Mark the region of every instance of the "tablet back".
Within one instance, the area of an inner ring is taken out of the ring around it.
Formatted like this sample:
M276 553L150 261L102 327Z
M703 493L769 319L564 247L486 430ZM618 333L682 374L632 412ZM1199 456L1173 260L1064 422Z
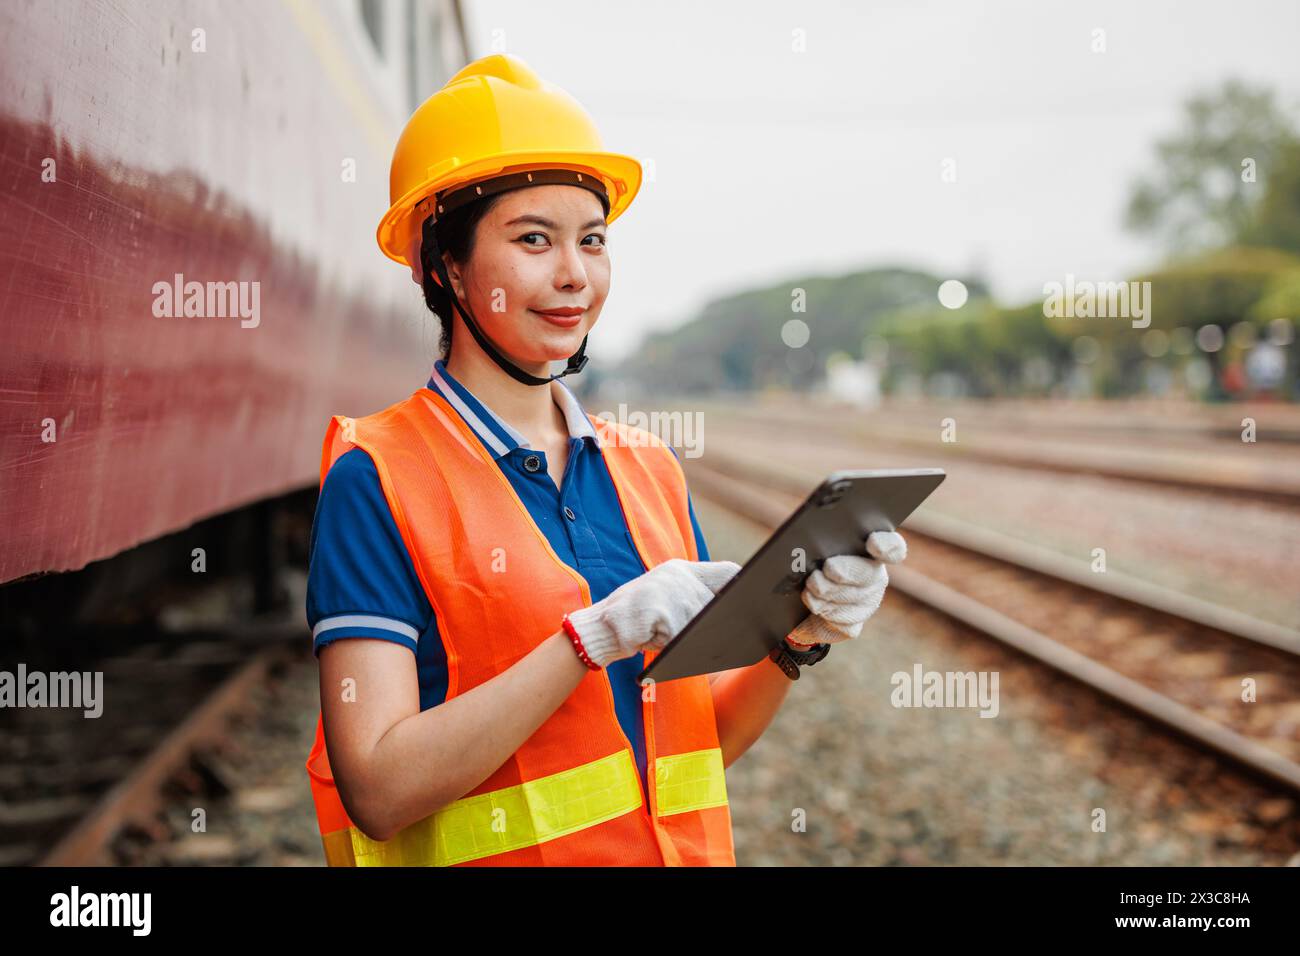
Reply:
M761 660L810 613L800 597L805 580L828 557L840 554L865 554L864 542L869 532L895 530L946 477L942 468L839 471L827 477L723 588L650 663L638 677L664 681L751 665Z

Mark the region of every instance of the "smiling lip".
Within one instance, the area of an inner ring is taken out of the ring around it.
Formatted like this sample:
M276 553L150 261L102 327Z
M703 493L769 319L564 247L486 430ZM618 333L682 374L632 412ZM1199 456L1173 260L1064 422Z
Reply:
M551 323L563 328L573 328L580 323L584 309L574 307L547 311L531 310Z

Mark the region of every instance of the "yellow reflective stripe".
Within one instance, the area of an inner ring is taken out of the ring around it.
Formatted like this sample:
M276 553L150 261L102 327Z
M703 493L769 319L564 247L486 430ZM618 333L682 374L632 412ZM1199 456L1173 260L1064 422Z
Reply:
M598 760L515 786L463 798L409 826L388 841L374 841L353 827L324 835L323 839L327 862L332 866L448 866L545 842L596 825L643 806L640 779L629 751L623 750Z
M658 815L662 817L688 811L727 805L723 756L719 747L691 752L657 757L655 777Z

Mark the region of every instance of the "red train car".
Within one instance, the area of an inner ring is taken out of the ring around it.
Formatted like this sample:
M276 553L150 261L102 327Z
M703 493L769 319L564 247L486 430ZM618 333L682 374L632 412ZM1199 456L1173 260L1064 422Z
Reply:
M4 438L0 475L0 582L84 566L198 521L316 483L324 426L333 412L376 409L394 400L394 382L423 382L439 333L408 276L379 254L372 236L386 204L390 150L409 112L469 60L461 9L454 0L95 3L0 4L0 433Z

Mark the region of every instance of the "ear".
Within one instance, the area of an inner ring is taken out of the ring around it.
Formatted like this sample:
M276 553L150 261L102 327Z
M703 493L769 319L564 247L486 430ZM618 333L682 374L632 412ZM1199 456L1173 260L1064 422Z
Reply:
M463 283L460 267L452 258L450 252L444 252L442 257L445 268L453 290L460 301L465 302Z
M422 242L421 237L417 235L412 242L408 252L408 260L410 267L412 280L419 286L423 287L423 278L421 262L421 250Z

